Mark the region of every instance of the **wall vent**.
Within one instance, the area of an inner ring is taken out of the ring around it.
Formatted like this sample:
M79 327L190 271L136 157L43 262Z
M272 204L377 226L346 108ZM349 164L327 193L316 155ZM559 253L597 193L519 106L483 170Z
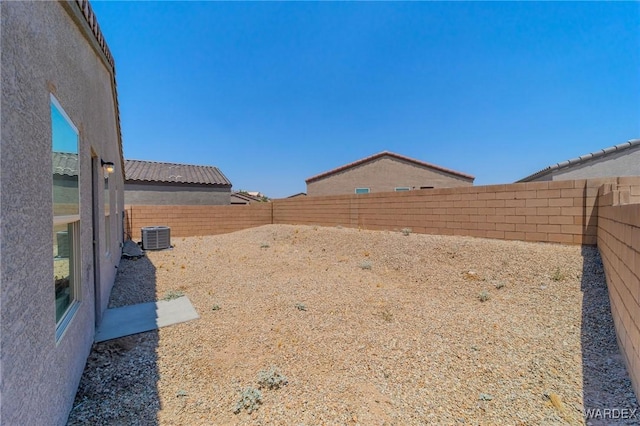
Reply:
M142 248L145 250L153 250L166 249L171 247L170 238L170 228L166 226L153 226L149 227L145 227L141 228L142 240Z

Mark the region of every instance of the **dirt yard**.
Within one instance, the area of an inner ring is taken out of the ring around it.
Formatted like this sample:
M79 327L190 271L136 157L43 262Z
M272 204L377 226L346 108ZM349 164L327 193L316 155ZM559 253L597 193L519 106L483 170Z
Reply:
M478 425L608 424L612 421L585 420L584 409L638 408L615 340L602 266L596 248L493 240L302 226L271 225L224 235L173 239L175 249L148 253L138 261L122 259L110 307L157 300L186 294L200 315L201 319L93 346L68 424L155 424L170 425L287 424L406 425L441 424ZM241 395L246 396L246 405L238 405Z

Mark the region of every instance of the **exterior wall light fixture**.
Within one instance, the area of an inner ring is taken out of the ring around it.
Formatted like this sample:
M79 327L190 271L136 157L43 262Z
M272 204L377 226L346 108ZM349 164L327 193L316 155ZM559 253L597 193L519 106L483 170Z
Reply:
M115 168L115 166L113 162L106 162L103 160L101 160L101 164L104 169L106 173L111 174L114 172Z

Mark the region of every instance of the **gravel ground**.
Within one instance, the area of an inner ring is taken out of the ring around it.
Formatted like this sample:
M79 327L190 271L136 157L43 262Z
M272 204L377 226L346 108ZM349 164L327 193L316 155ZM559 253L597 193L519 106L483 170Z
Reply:
M584 409L638 409L616 342L601 262L596 248L506 241L303 226L270 225L224 235L175 239L173 250L150 252L139 260L122 260L109 306L113 307L157 300L179 292L188 295L201 319L93 346L68 424L120 424L124 425L333 424L394 425L449 424L471 425L612 424L611 420L585 420ZM234 414L244 392L248 403ZM250 397L262 396L252 411ZM635 419L617 424L639 424Z

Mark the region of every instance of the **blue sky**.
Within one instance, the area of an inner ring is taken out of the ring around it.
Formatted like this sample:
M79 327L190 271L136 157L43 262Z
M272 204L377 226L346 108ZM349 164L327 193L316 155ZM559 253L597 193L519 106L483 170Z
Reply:
M56 152L71 153L78 153L78 137L77 130L69 124L71 122L60 111L56 105L55 106L52 101L51 106L52 132L52 150Z
M95 2L91 3L115 59L125 158L219 166L237 189L261 191L274 199L305 191L305 178L385 150L477 176L475 185L512 182L549 165L640 137L640 3L468 2L223 2Z

